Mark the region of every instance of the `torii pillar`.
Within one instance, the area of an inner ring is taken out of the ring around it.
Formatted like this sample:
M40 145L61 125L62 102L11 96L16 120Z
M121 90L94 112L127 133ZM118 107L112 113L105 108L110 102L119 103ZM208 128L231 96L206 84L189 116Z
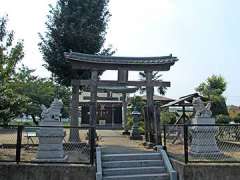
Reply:
M122 94L122 126L124 130L122 134L125 135L129 135L130 133L128 132L127 123L127 94L128 93L124 92ZM128 71L126 70L118 70L118 82L121 83L126 83L128 80Z
M154 72L150 71L145 71L146 77L146 89L147 103L147 107L146 111L147 115L147 119L145 119L146 123L145 121L146 137L149 139L145 139L147 145L152 146L152 145L154 142L154 108L154 103L153 99L154 91L154 87L151 85L152 77L153 79L152 74Z
M98 75L98 71L94 69L92 70L91 71L91 79L90 90L91 94L90 99L90 126L94 127L94 132L91 131L91 133L94 133L90 136L93 137L94 137L95 140L96 132L96 118L97 102L97 87ZM93 142L95 143L95 141ZM95 148L95 144L94 145Z
M77 127L78 125L79 109L79 85L73 84L72 82L72 96L70 112L71 115L70 126ZM77 128L72 128L70 129L69 142L74 143L78 143L80 142L79 129Z

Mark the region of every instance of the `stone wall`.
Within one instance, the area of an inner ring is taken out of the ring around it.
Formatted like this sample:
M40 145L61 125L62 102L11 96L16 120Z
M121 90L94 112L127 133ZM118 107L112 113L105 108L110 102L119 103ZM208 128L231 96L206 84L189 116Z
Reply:
M95 180L95 167L93 167L86 165L71 165L65 164L67 165L53 164L48 165L42 164L19 164L19 165L12 163L14 164L6 163L1 163L0 166L0 180L81 180L79 179L86 180Z
M175 169L177 170L178 174L178 179L181 180L235 180L239 178L240 177L240 173L239 168L240 170L240 164L214 164L210 163L200 164L190 164L186 165L183 163L176 160L171 159L172 164Z

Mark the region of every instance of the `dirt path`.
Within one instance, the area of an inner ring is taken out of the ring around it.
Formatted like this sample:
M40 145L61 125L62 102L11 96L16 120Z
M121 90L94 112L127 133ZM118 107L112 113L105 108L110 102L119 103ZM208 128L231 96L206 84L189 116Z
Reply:
M146 152L150 152L153 150L144 148L143 143L145 141L134 140L130 140L128 136L120 134L122 133L122 131L116 130L98 130L97 132L100 137L100 139L98 143L103 149L103 153L135 153Z

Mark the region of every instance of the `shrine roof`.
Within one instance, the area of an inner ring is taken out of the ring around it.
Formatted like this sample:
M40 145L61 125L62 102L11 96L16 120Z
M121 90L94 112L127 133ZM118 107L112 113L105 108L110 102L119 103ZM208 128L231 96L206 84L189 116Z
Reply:
M65 52L64 54L66 59L83 62L93 63L100 64L109 64L130 65L139 64L146 65L150 64L149 65L173 64L178 60L177 57L173 57L172 55L167 56L151 57L129 57L113 56L93 55L81 53L73 52Z
M190 95L183 96L178 99L174 101L170 102L169 103L162 106L161 106L162 108L166 107L175 106L192 106L192 102L193 98L199 97L204 101L205 101L208 99L202 96L197 93L192 93L194 94L188 94Z
M154 101L170 102L175 101L175 99L170 98L163 96L154 95L153 98ZM147 96L146 95L142 95L144 96L141 96L143 100L147 101L145 100L147 100Z

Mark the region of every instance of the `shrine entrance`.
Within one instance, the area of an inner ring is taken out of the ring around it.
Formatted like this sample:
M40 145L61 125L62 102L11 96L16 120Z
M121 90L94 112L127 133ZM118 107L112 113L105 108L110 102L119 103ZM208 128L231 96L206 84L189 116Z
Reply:
M122 127L122 105L121 103L113 102L101 102L97 104L97 111L96 116L97 114L96 121L96 126L99 127L109 129L117 129L115 128L121 129ZM80 126L89 125L90 123L90 116L89 111L90 113L90 108L88 104L81 104L83 103L80 104L81 108L81 114L80 112L81 119L80 117L81 121Z
M178 59L172 56L173 55L157 57L122 57L106 56L92 55L73 52L66 52L65 57L71 64L72 70L76 72L79 70L86 70L91 71L91 80L73 79L71 80L72 88L71 119L71 126L78 126L79 110L79 87L82 86L88 87L90 90L89 113L89 123L94 129L94 135L98 126L97 119L98 121L98 102L99 102L97 94L99 88L111 91L114 89L122 94L121 105L122 103L122 126L125 132L127 129L127 107L126 94L131 92L143 86L147 87L146 88L147 104L145 110L145 143L160 144L160 122L157 115L157 109L154 105L153 97L154 93L154 87L157 86L170 87L170 82L167 82L159 80L153 80L153 71L168 71L170 68ZM98 76L100 71L101 72L107 70L114 70L118 71L118 81L108 80L99 80ZM144 71L146 75L146 80L142 81L128 81L128 71ZM78 141L76 134L79 132L70 131L70 137L72 134L72 141Z

